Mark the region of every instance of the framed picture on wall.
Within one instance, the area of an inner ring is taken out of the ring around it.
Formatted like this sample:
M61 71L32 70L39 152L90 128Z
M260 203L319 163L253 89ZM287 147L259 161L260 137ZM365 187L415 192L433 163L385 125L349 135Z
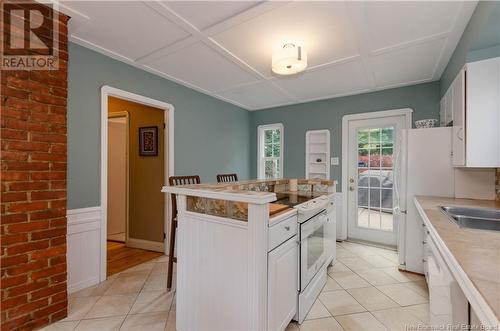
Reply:
M149 127L139 127L139 156L158 156L158 126L153 126Z

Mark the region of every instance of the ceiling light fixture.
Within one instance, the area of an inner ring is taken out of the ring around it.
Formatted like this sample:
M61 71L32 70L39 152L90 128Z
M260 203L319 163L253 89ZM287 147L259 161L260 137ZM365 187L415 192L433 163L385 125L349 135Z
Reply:
M282 75L289 75L298 73L306 69L307 65L307 53L301 46L297 46L291 43L288 43L283 46L283 48L278 52L272 55L272 71L277 74Z

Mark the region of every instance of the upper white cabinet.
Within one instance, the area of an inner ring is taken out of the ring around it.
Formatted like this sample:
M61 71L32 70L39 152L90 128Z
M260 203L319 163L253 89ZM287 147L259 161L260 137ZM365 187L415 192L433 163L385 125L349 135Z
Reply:
M453 166L460 167L486 167L491 168L500 166L500 57L468 63L459 73L441 100L440 105L440 126L453 126L452 137Z
M469 63L467 64L466 73L466 145L465 149L466 153L466 166L471 167L500 167L500 57Z

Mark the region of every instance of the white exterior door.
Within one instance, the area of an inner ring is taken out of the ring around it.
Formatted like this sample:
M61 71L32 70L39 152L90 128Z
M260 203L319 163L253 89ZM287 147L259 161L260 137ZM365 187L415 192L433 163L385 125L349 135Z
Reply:
M348 136L348 175L347 179L348 215L348 229L347 234L349 239L368 241L390 246L397 246L398 225L393 214L394 200L394 189L395 175L399 174L395 160L399 148L398 144L403 128L406 128L405 115L355 120L349 121ZM395 181L400 182L399 177Z

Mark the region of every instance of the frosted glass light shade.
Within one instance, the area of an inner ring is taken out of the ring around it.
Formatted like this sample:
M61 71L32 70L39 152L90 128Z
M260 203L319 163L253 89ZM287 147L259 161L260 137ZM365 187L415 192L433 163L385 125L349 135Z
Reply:
M272 55L272 71L277 74L282 75L289 75L298 73L306 69L307 65L307 55L304 49L300 46L296 46L293 44L287 44L278 52Z

